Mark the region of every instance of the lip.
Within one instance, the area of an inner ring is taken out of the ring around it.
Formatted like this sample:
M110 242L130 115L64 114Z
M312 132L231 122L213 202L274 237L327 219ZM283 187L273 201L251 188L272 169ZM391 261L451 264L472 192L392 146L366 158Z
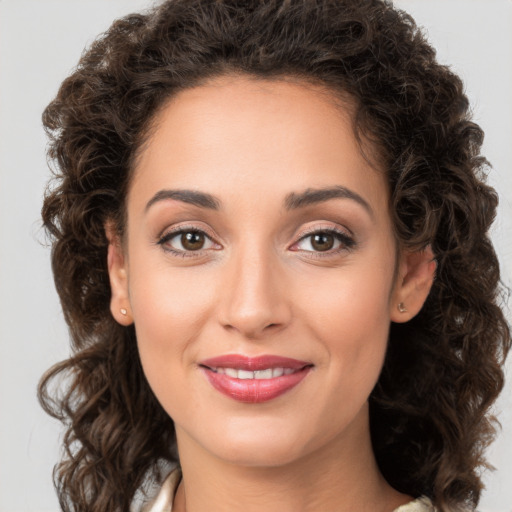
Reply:
M268 368L276 368L280 367L298 370L311 364L310 362L284 357L272 355L264 355L256 357L250 357L238 354L229 354L220 356L201 361L199 365L211 368L224 367L240 369L250 371L256 371Z
M210 383L216 390L237 401L247 403L262 403L278 397L295 387L305 378L313 366L310 362L278 356L268 355L253 357L249 357L237 354L229 354L201 361L199 367L205 375ZM224 373L217 373L215 368L232 368L237 370L254 371L280 368L293 370L293 373L283 375L278 377L261 379L242 379L231 377Z

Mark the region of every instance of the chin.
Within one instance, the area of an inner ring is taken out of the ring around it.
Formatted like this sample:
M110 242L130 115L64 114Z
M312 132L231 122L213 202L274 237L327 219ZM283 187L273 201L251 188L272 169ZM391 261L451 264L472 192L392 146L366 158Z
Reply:
M239 443L230 441L226 443L227 450L217 450L217 456L227 462L237 466L257 468L281 467L294 462L302 456L301 450L289 443L284 444L269 443L267 439L261 442Z
M210 428L209 432L203 438L205 442L202 446L217 458L231 464L249 467L275 467L287 465L307 455L314 447L311 439L307 435L306 429L299 430L288 424L284 425L280 422L270 421L254 421L250 426L246 421L232 421L229 426L221 426L217 429Z

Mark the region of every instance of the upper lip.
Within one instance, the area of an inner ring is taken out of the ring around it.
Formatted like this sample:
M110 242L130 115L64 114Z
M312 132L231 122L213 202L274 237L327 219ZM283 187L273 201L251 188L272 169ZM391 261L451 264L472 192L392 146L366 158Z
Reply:
M312 363L291 358L272 355L265 355L254 357L250 357L238 354L228 354L207 359L200 362L200 366L211 368L231 368L252 371L277 368L288 368L298 370L307 366L312 366Z

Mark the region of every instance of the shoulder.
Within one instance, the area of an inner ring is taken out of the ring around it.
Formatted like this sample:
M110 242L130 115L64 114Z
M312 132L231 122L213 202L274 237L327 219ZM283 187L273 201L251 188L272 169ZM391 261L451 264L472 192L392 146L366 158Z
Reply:
M181 480L181 472L180 468L176 468L166 477L155 499L154 499L144 507L143 512L172 512L172 505L177 488Z
M431 501L426 497L421 497L407 504L401 506L392 512L437 512Z
M176 467L166 478L158 494L154 500L145 507L143 512L172 512L172 503L178 486L181 480L181 470ZM427 497L421 497L392 511L395 512L436 512L435 508Z

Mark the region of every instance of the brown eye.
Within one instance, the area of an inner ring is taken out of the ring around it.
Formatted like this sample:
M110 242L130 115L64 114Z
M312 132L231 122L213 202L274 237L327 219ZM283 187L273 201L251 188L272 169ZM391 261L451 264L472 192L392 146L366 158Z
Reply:
M335 238L332 234L324 233L318 233L311 236L311 245L315 250L320 251L326 251L331 249L334 245Z
M183 232L181 235L181 242L182 246L185 250L189 250L193 251L203 248L205 242L205 238L204 234L196 231L190 231L188 232Z
M168 233L161 238L158 242L166 251L184 256L195 251L199 251L218 248L212 240L207 234L200 230L196 229L182 229Z
M329 253L326 255L335 255L339 252L349 250L355 246L355 241L352 237L345 233L334 229L325 229L312 232L302 237L295 246L302 251L314 253Z

